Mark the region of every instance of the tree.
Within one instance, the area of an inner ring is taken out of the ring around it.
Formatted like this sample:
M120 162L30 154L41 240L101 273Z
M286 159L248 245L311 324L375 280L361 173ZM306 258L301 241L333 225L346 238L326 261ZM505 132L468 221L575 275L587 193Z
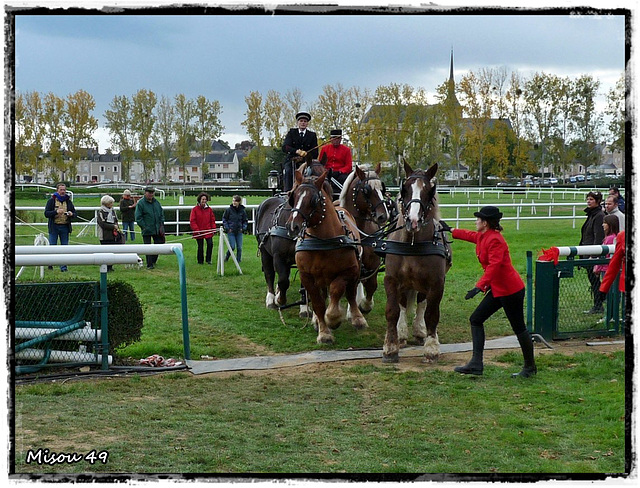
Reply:
M154 92L145 89L141 89L132 97L132 127L136 135L139 157L143 166L143 179L148 182L154 164L152 150L154 143L152 139L152 134L154 134L155 117L154 110L157 102L157 98Z
M302 92L299 88L295 88L286 92L284 97L285 105L283 110L284 114L284 121L287 128L296 126L296 122L295 115L303 109L304 98Z
M120 152L122 168L121 175L126 182L130 179L130 171L135 152L135 131L133 127L132 112L132 105L127 96L115 96L110 104L110 109L105 111L104 116L106 120L105 127L109 129L110 139L113 148Z
M624 151L625 147L625 122L626 118L625 105L625 78L623 73L614 87L610 89L606 96L607 104L604 113L610 117L608 128L609 136L612 140L611 145L613 150Z
M48 156L46 163L50 173L53 173L56 168L62 170L64 163L64 149L63 151L65 133L64 122L65 100L57 96L50 91L44 98L44 119L47 131L48 149Z
M531 79L526 82L524 90L525 110L527 117L527 130L534 144L535 152L535 159L540 171L543 172L547 163L546 154L550 138L557 129L560 105L561 82L559 77L542 73L535 73Z
M492 97L493 81L493 74L491 70L482 69L476 74L471 72L463 77L459 85L460 91L463 96L462 106L469 118L465 139L464 157L470 167L474 169L478 176L478 185L483 186L483 167L488 145L487 135L495 101Z
M195 136L199 143L200 153L202 157L202 166L203 180L205 174L208 173L208 167L205 163L206 155L210 151L212 142L219 137L224 129L219 118L221 112L220 103L216 100L210 101L201 95L197 97L195 104Z
M461 157L463 146L463 131L462 108L455 94L455 86L452 79L438 87L436 96L440 104L440 109L443 120L443 129L442 140L443 152L449 155L451 163L456 170L457 178L457 183L460 184L460 169Z
M284 114L285 114L284 103L279 93L274 90L269 90L264 101L264 128L268 136L269 146L278 148L282 145L284 137L283 134L286 130ZM284 127L284 131L280 130Z
M66 100L66 108L64 116L65 137L65 141L70 159L69 164L64 165L63 170L63 179L65 179L67 172L71 173L69 179L75 180L77 169L77 165L84 149L91 147L95 147L96 142L92 136L98 126L97 120L91 113L95 108L95 101L92 95L82 89L68 96Z
M193 101L186 98L184 94L180 94L175 97L174 111L175 109L175 116L174 131L176 135L176 140L177 150L176 152L178 161L182 170L183 178L184 183L187 178L186 165L190 160L190 147L194 132L193 121L195 114L195 105Z
M574 81L571 93L574 109L571 114L570 123L576 139L577 158L586 166L597 164L599 162L600 154L597 150L597 146L602 136L602 129L603 121L602 114L597 111L595 102L600 85L599 81L595 79L590 75L583 75Z
M513 168L506 174L521 175L525 172L529 171L530 161L528 154L530 146L525 139L525 114L523 90L523 80L520 74L516 72L512 72L510 78L509 86L505 94L506 110L507 116L511 123L514 144L512 152L512 160Z
M361 124L366 113L370 108L372 104L372 97L369 89L361 89L357 87L351 87L348 91L344 103L345 103L344 110L346 121L343 126L346 131L346 137L349 142L355 149L354 162L362 163L363 157L362 153L365 137L365 133Z
M253 163L257 169L257 174L253 175L252 180L256 186L262 186L263 182L262 166L264 162L263 145L263 134L265 122L265 114L262 102L262 96L259 92L253 91L245 99L247 106L247 110L245 113L246 118L241 124L245 127L252 141L256 146L247 157Z
M160 160L162 174L161 175L162 182L166 184L168 181L168 163L171 158L175 132L174 133L175 117L174 108L170 99L163 95L160 100L157 109L157 133L158 139L157 154Z

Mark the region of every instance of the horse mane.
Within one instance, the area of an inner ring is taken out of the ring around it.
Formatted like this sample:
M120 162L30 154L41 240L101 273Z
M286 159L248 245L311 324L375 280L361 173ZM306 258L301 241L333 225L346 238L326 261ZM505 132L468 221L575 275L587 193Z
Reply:
M345 181L341 192L339 198L339 203L341 207L346 207L346 197L348 193L350 187L356 177L356 173L355 168L349 175ZM369 181L371 187L376 190L382 190L382 182L379 178L378 174L372 170L365 170L361 170L364 172L366 177Z
M346 198L349 189L353 181L356 176L356 172L354 168L345 181L339 197L339 203L341 207L346 207Z

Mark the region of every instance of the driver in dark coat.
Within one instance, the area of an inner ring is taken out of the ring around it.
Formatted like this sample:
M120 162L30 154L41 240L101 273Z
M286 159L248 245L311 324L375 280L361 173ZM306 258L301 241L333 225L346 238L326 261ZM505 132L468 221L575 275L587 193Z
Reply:
M292 160L296 157L304 158L309 153L313 159L318 159L318 142L316 133L308 129L307 126L311 118L309 112L300 112L296 114L297 127L290 129L285 138L283 144L283 151L286 155L283 167L282 179L283 191L286 192L292 190L296 163Z

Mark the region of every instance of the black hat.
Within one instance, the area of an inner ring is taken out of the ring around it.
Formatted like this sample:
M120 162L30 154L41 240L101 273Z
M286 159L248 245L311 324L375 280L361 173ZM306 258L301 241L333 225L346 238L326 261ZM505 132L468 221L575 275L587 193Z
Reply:
M480 211L474 213L474 217L475 216L484 220L498 220L502 218L503 213L499 211L499 208L494 206L486 206L482 208L481 207Z
M307 112L300 112L296 114L296 120L298 120L302 118L304 118L308 121L310 121L311 117L311 115Z
M151 186L149 186L144 189L145 192L149 192L153 193L155 192L155 188Z
M342 136L342 130L340 129L335 129L330 131L330 138L339 137L341 138Z

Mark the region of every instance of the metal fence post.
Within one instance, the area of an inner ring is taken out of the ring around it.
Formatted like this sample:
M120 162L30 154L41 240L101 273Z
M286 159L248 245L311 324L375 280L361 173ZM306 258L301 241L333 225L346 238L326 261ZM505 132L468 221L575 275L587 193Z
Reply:
M108 329L108 305L107 282L107 264L100 264L100 294L101 316L100 320L101 330L102 354L102 363L101 370L109 370L108 358L109 352Z
M527 276L526 274L527 282L527 327L530 332L532 331L533 315L533 288L532 265L532 251L527 251L526 255L527 257Z
M557 315L558 301L558 284L559 278L557 277L556 270L554 263L549 261L536 261L536 276L535 313L534 332L540 335L547 340L553 340L554 320Z

